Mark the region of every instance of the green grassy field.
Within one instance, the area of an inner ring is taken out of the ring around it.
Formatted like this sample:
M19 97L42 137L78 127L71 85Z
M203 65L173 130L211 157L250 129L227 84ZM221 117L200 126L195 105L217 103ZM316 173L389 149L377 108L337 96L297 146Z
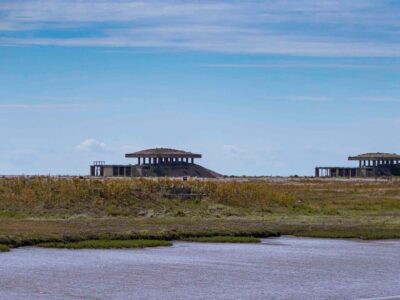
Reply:
M227 235L265 237L285 234L316 237L377 239L386 238L400 238L400 180L332 180L296 178L242 179L228 180L191 180L187 181L160 179L109 179L105 180L82 178L19 177L15 178L0 178L0 243L14 247L49 242L74 242L86 240L108 240L157 239L168 240Z

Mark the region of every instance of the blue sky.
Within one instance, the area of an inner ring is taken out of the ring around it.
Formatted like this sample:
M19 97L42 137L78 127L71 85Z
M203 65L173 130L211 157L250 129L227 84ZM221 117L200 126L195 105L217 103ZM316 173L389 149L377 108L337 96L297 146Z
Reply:
M170 147L203 153L201 164L224 174L247 175L312 175L315 165L353 165L346 161L347 156L371 151L400 152L400 142L397 136L400 126L400 1L379 0L215 1L152 0L148 1L82 1L66 0L18 1L0 0L0 174L87 174L89 164L94 160L104 160L110 163L129 163L123 153L158 146Z

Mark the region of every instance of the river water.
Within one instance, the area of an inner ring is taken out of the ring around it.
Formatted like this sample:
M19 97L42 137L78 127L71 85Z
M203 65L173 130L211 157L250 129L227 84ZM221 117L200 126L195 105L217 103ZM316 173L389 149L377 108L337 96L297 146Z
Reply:
M82 250L42 249L33 247L21 248L0 255L0 299L375 299L400 299L400 241L376 241L370 242L350 240L337 240L282 237L266 239L260 244L210 244L175 242L173 247L132 250Z

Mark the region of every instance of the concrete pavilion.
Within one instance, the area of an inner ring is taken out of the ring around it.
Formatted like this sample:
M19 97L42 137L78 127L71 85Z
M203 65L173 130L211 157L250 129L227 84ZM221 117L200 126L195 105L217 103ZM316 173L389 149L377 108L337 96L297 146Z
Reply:
M221 175L211 170L205 168L195 163L195 159L199 159L203 155L186 151L167 148L153 148L131 153L125 155L126 158L137 158L137 164L121 165L109 165L102 161L96 161L90 167L90 175L97 177L179 177L183 177L216 178L221 176Z
M395 176L400 175L400 155L393 153L385 153L377 152L375 153L367 153L348 157L348 161L358 161L358 167L319 167L315 168L315 177L368 177L391 176Z
M184 163L188 164L189 163L193 164L195 158L201 158L203 155L190 152L179 150L167 148L156 148L152 149L148 149L124 155L127 158L138 158L138 165L154 164L180 164Z
M366 167L388 166L391 166L400 164L400 155L398 154L380 153L365 153L367 154L363 154L355 156L350 156L347 160L354 161L358 161L359 163L359 168Z

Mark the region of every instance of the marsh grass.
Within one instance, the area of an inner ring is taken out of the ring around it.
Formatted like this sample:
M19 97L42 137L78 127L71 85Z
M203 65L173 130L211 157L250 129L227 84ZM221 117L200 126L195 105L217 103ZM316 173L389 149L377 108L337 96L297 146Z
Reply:
M186 239L186 241L196 242L207 243L260 243L261 241L259 238L246 236L214 236L210 237L195 237Z
M287 179L279 181L255 179L241 180L190 180L185 182L174 179L106 179L42 177L29 177L0 178L0 218L67 218L78 215L85 215L89 217L171 217L176 218L181 217L224 218L234 216L260 216L268 214L315 215L337 215L350 214L355 215L377 213L393 213L400 217L400 180L362 181L335 181L298 178ZM181 199L180 190L186 195L202 195L191 199Z
M385 238L400 238L400 180L326 180L301 178L273 179L193 180L184 181L171 179L107 179L40 177L16 177L12 178L0 178L0 243L15 247L33 245L45 242L78 242L86 240L119 240L148 239L175 240L207 236L247 236L264 237L286 234L301 236L374 239ZM192 194L198 196L182 198L179 191L184 191L185 197Z
M121 249L142 248L151 247L170 246L173 244L169 241L161 240L85 240L87 241L71 242L67 243L59 242L53 242L43 243L37 244L38 247L49 248L54 248L77 249Z
M10 251L10 248L6 245L4 245L0 244L0 252L6 252Z
M329 226L322 224L305 225L297 224L293 225L281 224L278 229L282 235L288 235L319 238L336 238L340 239L345 238L352 238L364 240L394 239L400 239L400 229L398 225L394 227L383 224L377 224L373 225L369 224L352 226L341 226L337 224L332 224Z

